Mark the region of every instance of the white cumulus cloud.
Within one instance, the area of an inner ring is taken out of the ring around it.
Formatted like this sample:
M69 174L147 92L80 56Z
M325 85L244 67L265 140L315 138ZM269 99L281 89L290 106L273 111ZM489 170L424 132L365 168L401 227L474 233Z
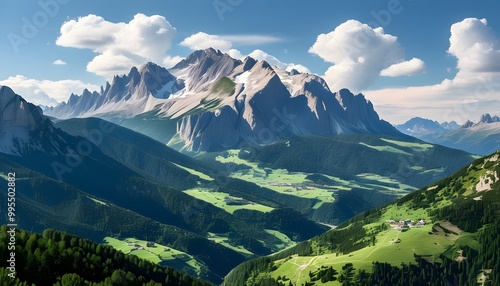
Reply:
M84 49L90 49L98 54L87 66L87 71L106 77L110 77L116 74L125 73L133 66L138 66L148 61L152 61L162 63L166 56L166 52L171 48L172 41L176 34L176 29L162 16L157 15L149 16L139 13L128 23L121 22L117 23L110 22L99 16L91 14L74 20L70 20L64 23L60 29L60 34L55 43L60 46Z
M310 47L309 52L317 55L327 62L334 64L325 72L325 79L332 90L337 90L343 88L348 88L355 91L359 91L368 87L379 76L381 71L395 64L406 62L404 49L399 44L397 37L385 33L382 27L373 28L356 20L348 20L335 28L334 30L326 34L320 34L317 38L316 42Z
M10 86L14 91L28 101L34 104L39 105L53 106L62 101L66 101L71 93L79 94L86 88L92 91L100 88L98 86L84 83L78 80L60 80L56 81L31 79L21 75L16 75L0 81L0 85Z
M487 24L487 19L467 18L462 21L454 24L451 27L450 45L448 52L457 58L457 68L462 71L481 72L500 72L500 40L495 35L493 31Z
M496 113L500 108L500 39L488 25L486 19L467 18L459 22L453 24L450 29L450 33L448 53L457 59L457 74L452 78L443 80L439 83L433 85L383 89L365 91L366 96L376 105L381 112L383 117L393 122L403 122L416 115L433 119L441 122L454 120L460 123L477 118L485 112ZM409 113L408 110L413 110L413 114Z
M213 35L202 32L197 33L192 35L184 39L179 45L187 47L193 50L201 50L211 48L209 47L223 51L227 51L232 48L232 44L230 41L222 39L219 35Z
M184 57L176 56L167 56L163 59L162 63L165 68L170 68L174 66L178 63L184 59Z
M54 61L53 64L54 65L66 65L67 63L60 59L58 59Z
M410 76L422 73L426 70L426 66L424 62L416 57L412 59L404 62L394 64L382 70L380 73L381 76L393 77L406 76Z
M271 44L281 42L285 40L283 38L268 35L250 34L248 35L244 34L242 35L221 35L220 38L224 40L228 41L236 45L243 46L260 45Z

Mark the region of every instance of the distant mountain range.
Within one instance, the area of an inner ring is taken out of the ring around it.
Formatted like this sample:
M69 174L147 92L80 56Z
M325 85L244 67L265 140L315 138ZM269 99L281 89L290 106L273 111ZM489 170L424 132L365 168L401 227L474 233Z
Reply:
M413 136L430 143L437 144L466 151L474 154L487 155L494 152L500 148L500 117L488 114L483 114L477 122L467 121L461 126L452 121L452 122L439 123L431 120L416 117L403 124L395 126L400 132Z
M432 120L419 117L415 117L403 124L395 125L396 129L397 129L403 133L413 136L417 137L426 134L437 133L441 133L456 129L461 126L454 121L441 123Z
M172 146L189 151L221 151L245 145L266 144L295 135L380 134L395 136L402 135L388 123L380 119L370 102L365 99L363 95L355 95L347 90L332 92L323 79L315 75L300 73L294 70L289 72L270 66L266 61L257 61L249 57L241 61L213 49L208 49L195 52L169 70L149 62L140 68L132 68L128 75L116 76L98 92L85 90L80 96L72 95L67 102L46 110L47 115L63 119L68 118L98 116L129 127L134 126L134 130L146 129L144 133L162 141L168 140ZM152 130L145 127L146 123L140 124L139 118L149 122L153 120L169 120L163 128L159 127Z

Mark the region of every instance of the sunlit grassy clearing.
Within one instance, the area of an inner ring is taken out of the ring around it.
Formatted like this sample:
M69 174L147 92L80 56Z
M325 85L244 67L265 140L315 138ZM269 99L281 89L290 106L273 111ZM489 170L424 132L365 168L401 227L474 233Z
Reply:
M190 168L185 167L181 165L175 163L171 163L173 164L180 168L181 168L191 173L192 174L197 176L204 180L211 181L215 180L211 177L203 173L197 171Z
M266 232L273 235L279 239L284 243L276 246L280 248L280 249L284 249L296 245L296 242L292 241L287 235L281 232L274 230L269 229L265 229Z
M245 204L231 205L227 204L226 200L227 198L239 200L240 198L233 197L226 193L213 191L206 189L190 189L183 192L187 194L198 199L202 200L226 211L231 214L235 211L241 209L246 209L259 211L264 212L268 212L273 210L274 208L248 201L249 203Z
M240 150L229 150L227 157L219 156L215 157L219 162L226 163L232 162L237 164L249 166L250 169L234 172L229 176L252 182L261 186L283 194L291 195L303 198L316 199L320 200L313 208L319 208L324 202L334 202L334 193L341 190L348 191L354 188L364 188L373 189L390 194L403 195L416 189L408 185L402 184L389 178L374 174L360 174L356 177L372 182L367 182L349 181L323 174L320 174L335 182L335 184L326 186L317 184L305 178L311 174L300 172L290 172L285 169L279 169L259 168L257 163L247 161L238 157ZM392 187L377 183L389 183L400 187Z
M397 145L403 147L409 147L417 151L427 151L427 150L432 148L433 146L434 145L424 143L420 143L408 142L393 140L382 138L380 139L383 140L383 141Z
M361 142L358 144L377 150L377 151L386 152L398 153L401 154L408 155L410 156L411 154L404 151L391 146L374 146L366 144L366 143Z
M107 206L108 204L104 202L94 198L86 196L88 197L86 198L88 198L98 204L102 205Z
M154 263L159 264L165 261L167 264L171 264L175 260L180 260L189 267L196 273L200 273L200 269L201 265L195 258L188 254L170 247L155 243L153 248L147 246L147 241L140 240L133 238L127 238L123 240L110 237L105 237L103 242L126 254L131 254ZM140 250L133 250L136 244L144 248Z
M292 257L291 259L284 259L275 262L279 267L270 275L274 278L285 276L298 286L309 280L308 271L314 272L322 266L331 266L338 271L347 263L353 263L354 268L370 271L372 266L372 261L387 262L394 266L399 266L403 263L412 263L415 261L414 254L428 256L432 259L434 254L437 260L437 254L441 253L452 244L457 237L453 235L449 237L432 234L428 233L432 231L432 225L427 225L421 228L413 228L405 232L401 232L391 229L380 233L376 236L377 242L375 246L370 246L354 252L344 255L328 254L317 256ZM320 283L316 285L336 285L330 282L326 284ZM401 241L398 243L392 243L397 239Z
M254 254L242 246L235 246L230 244L228 238L223 236L218 235L214 233L209 232L207 237L208 239L217 243L225 247L232 249L245 255L252 255Z

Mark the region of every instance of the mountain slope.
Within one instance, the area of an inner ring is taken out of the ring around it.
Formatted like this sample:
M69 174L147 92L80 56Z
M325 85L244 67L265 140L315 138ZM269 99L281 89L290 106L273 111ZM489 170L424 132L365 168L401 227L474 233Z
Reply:
M387 122L380 120L371 103L365 99L363 95L355 95L346 90L332 92L323 79L315 75L284 71L265 62L247 58L244 61L233 59L228 55L211 49L195 52L168 71L152 63L148 63L139 69L133 67L128 75L117 76L99 92L86 91L80 96L72 95L68 101L46 111L48 115L60 118L87 117L94 116L104 118L126 126L134 126L134 130L147 129L143 132L159 140L169 139L171 147L188 151L220 151L245 145L266 144L295 135L323 135L360 133L365 134L382 134L396 136L402 135ZM163 129L159 126L152 131L149 125L152 120L155 125L159 123L166 125Z
M472 161L474 157L465 152L426 143L411 137L388 137L373 135L343 135L339 136L322 136L300 137L260 147L249 148L247 152L241 154L242 158L250 158L255 161L262 162L266 166L277 168L285 168L291 171L301 171L322 173L343 178L349 178L360 173L370 173L393 178L403 183L418 187L425 185L451 174L462 166Z
M468 165L453 175L387 205L364 213L342 224L338 228L272 256L251 261L237 267L225 278L226 285L292 285L339 285L343 283L352 283L364 285L448 285L452 284L465 285L474 285L481 280L488 285L497 285L500 281L500 263L498 252L500 241L498 234L500 227L500 151L490 156L479 159Z
M404 139L369 135L340 135L336 136L309 136L297 137L264 146L216 153L204 153L196 157L234 178L242 179L270 190L281 197L276 197L277 202L286 197L306 199L314 203L304 208L289 199L289 205L306 214L312 219L326 223L336 225L366 210L379 206L453 173L462 166L472 161L475 157L464 152L426 143L410 137ZM269 192L266 197L272 197Z
M21 227L41 231L47 228L55 228L71 232L101 242L104 237L127 238L131 237L154 241L191 255L201 267L185 268L191 274L216 282L235 265L254 255L265 255L283 248L295 241L306 239L323 232L326 228L306 219L302 214L263 196L252 196L251 189L262 189L250 183L240 187L234 179L228 179L193 159L181 154L147 137L100 119L76 119L58 123L73 132L74 136L54 126L50 120L43 118L38 109L31 109L34 114L26 113L27 118L38 116L43 119L22 127L29 131L28 143L15 154L0 152L0 180L6 184L6 173L15 172L19 177L17 198L18 202L17 213ZM239 214L244 210L250 210L250 218ZM15 102L26 102L19 96L14 94ZM207 198L219 200L212 204L206 202ZM238 195L246 191L250 193L243 198ZM10 132L9 126L5 125L4 131ZM182 263L174 266L184 269ZM19 109L24 105L15 105Z

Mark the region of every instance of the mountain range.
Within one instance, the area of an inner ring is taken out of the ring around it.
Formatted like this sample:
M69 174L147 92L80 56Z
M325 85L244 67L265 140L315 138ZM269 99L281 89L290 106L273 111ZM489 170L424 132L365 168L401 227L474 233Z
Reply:
M125 126L136 118L152 117L156 119L169 119L176 127L175 133L166 135L150 134L172 132L171 128L165 127L161 130L150 130L145 133L163 141L170 140L172 145L184 150L193 151L221 151L245 145L266 144L295 135L329 135L358 133L373 134L399 135L400 133L388 123L380 119L370 103L361 94L355 95L345 89L335 92L330 91L325 81L316 75L299 73L295 69L289 72L270 66L266 61L257 61L249 57L243 60L237 60L212 48L195 52L172 68L168 70L149 62L140 69L132 68L128 75L116 76L98 92L85 90L80 96L72 95L68 101L46 110L47 115L63 119L67 118L96 116L116 122ZM133 129L139 131L144 128L140 125Z
M494 152L500 148L500 120L498 116L492 116L486 112L475 122L468 120L460 126L454 122L446 123L440 123L426 119L420 118L414 118L403 124L394 126L401 132L420 139L427 142L441 145L466 151L474 154L487 155Z
M237 265L249 259L265 256L301 243L365 211L385 204L452 174L478 157L462 151L428 143L404 134L379 117L371 103L360 94L354 95L348 89L331 92L324 80L316 75L282 70L251 58L237 60L212 48L195 52L169 70L152 63L131 70L128 75L116 76L99 91L84 91L82 95L71 95L68 101L44 110L29 103L6 86L0 86L0 181L6 183L6 173L15 172L18 180L16 217L23 228L38 232L51 228L69 232L101 243L105 241L120 248L134 241L153 242L171 250L175 255L160 254L151 256L153 250L125 248L138 256L163 265L171 266L200 278L218 283ZM0 197L7 200L5 192Z
M395 125L396 129L403 133L416 137L427 134L434 133L441 133L449 131L454 130L460 127L460 125L454 121L441 123L432 120L419 117L414 117L403 124Z

